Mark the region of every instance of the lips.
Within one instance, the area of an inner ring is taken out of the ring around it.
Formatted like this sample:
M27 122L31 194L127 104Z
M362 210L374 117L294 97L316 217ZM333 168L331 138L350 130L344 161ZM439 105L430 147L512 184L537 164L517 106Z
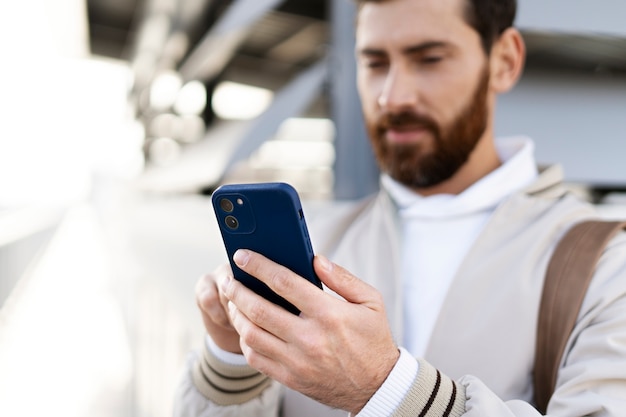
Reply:
M437 137L437 125L434 120L425 115L421 115L410 111L404 111L399 113L388 113L382 114L378 121L378 130L381 137L389 144L414 144L423 141L429 137Z
M427 127L422 125L408 124L410 125L395 126L391 126L386 129L384 135L387 142L391 144L411 144L423 141L430 136L431 130Z

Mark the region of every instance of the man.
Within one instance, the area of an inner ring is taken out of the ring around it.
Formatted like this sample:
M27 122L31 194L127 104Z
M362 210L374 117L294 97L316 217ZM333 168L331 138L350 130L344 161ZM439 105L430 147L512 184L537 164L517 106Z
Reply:
M526 138L494 139L493 122L496 96L514 87L522 70L525 50L520 34L513 27L515 0L359 0L357 29L358 86L370 138L383 174L380 193L366 201L336 210L311 225L317 251L330 257L317 256L313 264L321 281L337 295L321 291L284 268L250 251L240 250L234 257L239 267L260 279L302 311L297 317L259 297L234 280L226 266L198 281L196 296L209 337L203 357L190 361L190 370L179 391L176 414L190 416L279 416L344 416L346 411L359 416L539 416L532 404L532 371L538 307L547 263L558 239L576 222L596 216L592 208L563 192L557 166L539 173L532 156L532 142ZM557 416L619 416L626 410L626 237L622 235L612 241L600 262L565 355L547 414Z

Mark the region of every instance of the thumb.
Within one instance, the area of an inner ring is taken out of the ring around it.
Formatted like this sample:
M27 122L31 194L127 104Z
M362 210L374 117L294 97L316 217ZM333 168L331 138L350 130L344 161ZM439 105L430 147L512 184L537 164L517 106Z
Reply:
M381 299L380 295L376 289L358 278L342 267L333 263L324 256L319 255L314 258L314 268L317 275L326 286L350 303L361 304L381 303Z

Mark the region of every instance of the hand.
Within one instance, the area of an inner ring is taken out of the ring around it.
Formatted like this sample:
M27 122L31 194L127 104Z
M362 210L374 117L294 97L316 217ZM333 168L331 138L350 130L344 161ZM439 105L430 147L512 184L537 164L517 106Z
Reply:
M239 341L239 335L231 324L228 312L228 300L220 290L220 287L224 287L227 282L233 278L232 271L229 265L222 265L213 272L200 278L196 284L195 291L196 302L201 312L202 319L206 330L218 347L226 351L234 353L242 353Z
M399 351L392 338L380 293L342 268L321 257L315 257L314 268L321 281L345 300L324 292L287 269L251 251L239 250L234 258L240 268L259 279L302 311L298 317L255 294L236 280L230 278L223 290L230 302L229 307L231 321L241 337L241 348L250 365L283 384L329 406L357 414L383 383L399 357Z

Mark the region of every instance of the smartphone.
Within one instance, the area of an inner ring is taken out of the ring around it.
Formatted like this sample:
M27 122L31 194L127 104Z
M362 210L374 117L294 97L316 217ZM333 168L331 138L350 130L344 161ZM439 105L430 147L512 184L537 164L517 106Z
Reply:
M239 249L250 249L289 269L318 287L322 289L322 284L314 272L313 261L314 255L299 197L295 189L287 183L275 182L271 183L241 184L224 185L215 190L212 196L212 203L226 251L233 271L234 277L256 293L297 315L299 311L296 307L278 295L262 282L238 268L233 260L234 253Z

